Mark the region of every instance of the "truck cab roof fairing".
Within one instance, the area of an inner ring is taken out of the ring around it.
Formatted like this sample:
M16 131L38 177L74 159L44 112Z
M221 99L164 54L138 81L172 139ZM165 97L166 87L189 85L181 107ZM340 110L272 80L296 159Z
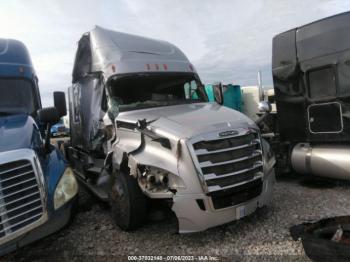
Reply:
M25 45L21 42L17 40L0 38L0 76L7 77L22 77L26 78L33 79L36 75L29 53Z
M30 55L26 46L20 40L0 38L0 78L5 79L18 79L27 80L33 83L34 93L35 91L36 106L35 113L37 109L41 108L41 102L38 85L38 80Z
M185 55L175 46L167 42L109 30L96 26L94 29L84 34L79 41L73 71L73 83L77 82L80 78L89 73L98 72L102 72L107 80L112 75L119 74L149 72L194 72L195 70Z
M297 142L303 141L314 142L350 142L350 125L346 118L349 113L350 86L349 67L350 45L350 12L346 12L322 19L290 30L277 35L273 38L272 69L276 102L278 112L279 134L282 140ZM342 132L337 132L339 124L343 126ZM318 131L315 130L314 125L318 125ZM326 128L332 126L331 130Z

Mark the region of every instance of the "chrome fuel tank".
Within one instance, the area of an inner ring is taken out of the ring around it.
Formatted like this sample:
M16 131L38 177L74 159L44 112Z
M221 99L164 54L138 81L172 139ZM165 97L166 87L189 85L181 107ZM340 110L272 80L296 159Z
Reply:
M294 170L300 173L312 174L318 176L341 179L350 180L350 146L344 145L311 145L307 143L299 143L293 148L291 156L291 163Z

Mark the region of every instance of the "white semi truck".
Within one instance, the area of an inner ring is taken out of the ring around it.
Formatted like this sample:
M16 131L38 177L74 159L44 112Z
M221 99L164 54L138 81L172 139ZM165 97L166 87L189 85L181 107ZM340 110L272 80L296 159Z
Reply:
M204 88L194 67L183 53L175 46L170 43L113 31L97 27L83 35L78 44L73 73L73 83L69 90L69 103L71 140L68 150L68 158L79 180L101 199L110 202L113 217L117 225L127 231L142 225L146 217L148 203L156 200L166 202L178 219L179 232L183 233L200 231L247 216L270 201L275 178L274 169L275 160L268 144L261 138L259 129L253 121L241 113L222 106L222 93L219 87L215 89L216 102L209 104Z

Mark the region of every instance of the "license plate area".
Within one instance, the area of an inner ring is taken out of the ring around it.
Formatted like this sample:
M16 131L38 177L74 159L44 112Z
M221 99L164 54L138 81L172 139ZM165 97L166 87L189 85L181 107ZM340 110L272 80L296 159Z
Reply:
M240 219L245 216L245 206L239 206L241 207L237 207L236 210L236 219Z

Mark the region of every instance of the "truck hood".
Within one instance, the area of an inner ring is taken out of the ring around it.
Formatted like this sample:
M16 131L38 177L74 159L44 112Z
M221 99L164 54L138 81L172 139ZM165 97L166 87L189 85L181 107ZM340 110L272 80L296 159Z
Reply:
M32 148L34 143L37 141L38 135L40 138L40 134L35 122L32 117L24 114L15 115L3 116L0 117L0 152L8 151L13 150L24 148Z
M166 134L168 134L177 138L190 138L196 135L224 129L229 130L237 128L257 128L255 124L252 120L241 113L216 103L197 103L195 104L187 104L172 106L152 108L150 109L129 111L120 113L117 120L131 123L135 123L139 120L146 119L148 122L153 121L150 125L151 128Z

